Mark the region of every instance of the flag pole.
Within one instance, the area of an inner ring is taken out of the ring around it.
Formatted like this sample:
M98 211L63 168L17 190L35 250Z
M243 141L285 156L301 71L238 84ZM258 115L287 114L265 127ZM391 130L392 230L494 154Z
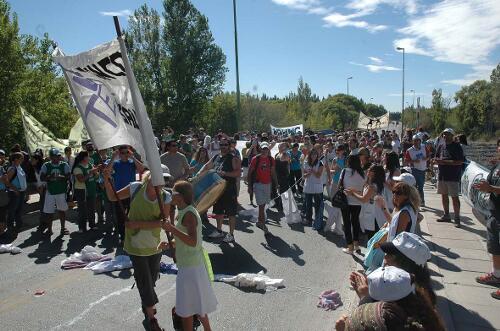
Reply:
M163 198L161 200L160 187L164 185L163 172L161 166L161 162L154 138L150 121L149 121L142 98L138 89L134 74L130 65L118 17L117 16L113 16L116 31L128 83L130 87L131 95L140 129L141 136L144 144L145 154L151 174L150 180L154 187L160 211L161 218L163 222L168 222L164 209ZM172 242L171 234L167 231L166 233L169 245L174 253L173 260L176 261L174 248ZM154 149L151 144L155 144Z

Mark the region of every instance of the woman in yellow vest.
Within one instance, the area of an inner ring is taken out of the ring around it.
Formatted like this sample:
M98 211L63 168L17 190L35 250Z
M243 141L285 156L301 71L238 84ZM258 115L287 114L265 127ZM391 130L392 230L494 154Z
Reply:
M191 183L184 181L179 181L174 185L172 195L172 203L178 207L178 213L175 226L170 223L163 223L163 230L170 232L175 236L176 255L178 271L176 282L176 314L182 318L183 330L188 331L193 330L193 316L197 315L203 325L205 331L211 330L207 313L215 312L217 305L217 301L210 282L207 270L210 268L205 266L205 258L202 246L202 223L198 212L193 205L193 189ZM167 243L163 243L160 245L163 249L167 247Z
M159 266L162 254L160 247L160 236L162 225L160 210L156 195L155 189L151 182L149 172L144 173L144 182L133 182L115 193L109 179L111 170L104 170L104 182L107 195L110 201L115 201L130 198L131 200L128 216L129 221L125 222L125 232L124 249L130 257L134 270L134 277L140 295L143 310L151 331L162 331L155 316L156 312L155 305L159 302L154 287L159 274ZM162 195L164 215L169 215L170 203L172 199L169 192L162 190ZM163 170L163 177L170 177L166 166Z

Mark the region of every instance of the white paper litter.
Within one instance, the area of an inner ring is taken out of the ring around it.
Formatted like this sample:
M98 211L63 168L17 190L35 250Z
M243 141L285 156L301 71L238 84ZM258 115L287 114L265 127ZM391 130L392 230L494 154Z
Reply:
M106 261L97 261L89 263L84 269L91 270L96 274L97 274L132 268L132 263L129 256L123 255L117 255L114 259Z
M299 223L303 220L302 219L295 200L293 196L293 193L291 189L288 189L288 191L283 193L281 196L283 208L283 213L285 214L285 218L288 224L292 224Z
M328 214L328 216L324 230L325 232L330 231L334 232L336 234L340 235L344 235L344 233L342 229L342 214L340 209L335 207L331 206L331 204L327 202L325 202L324 207Z
M73 253L70 257L64 259L61 263L61 268L66 269L82 268L88 265L90 262L110 260L112 258L107 255L100 254L94 247L86 245L80 252Z
M0 253L10 253L14 255L22 252L22 249L12 244L4 244L0 245Z
M271 278L266 275L262 271L256 274L254 273L241 273L235 276L222 275L214 274L214 280L217 281L234 284L237 287L254 287L258 290L274 291L278 288L284 287L284 279L275 279Z

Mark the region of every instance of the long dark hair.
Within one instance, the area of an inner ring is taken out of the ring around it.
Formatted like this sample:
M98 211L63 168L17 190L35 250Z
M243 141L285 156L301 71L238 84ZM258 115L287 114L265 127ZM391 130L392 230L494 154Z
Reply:
M400 167L399 157L398 154L392 151L386 154L386 169L387 169L389 173L389 177L391 180L396 169L399 169Z
M411 331L422 330L445 331L445 328L441 318L435 309L422 293L421 289L417 287L415 292L402 299L395 302L398 306L404 310L407 315L404 328Z
M383 167L379 165L372 165L369 169L369 171L373 171L374 175L372 180L370 184L375 184L377 187L377 193L382 193L384 188L385 180L385 172Z
M364 172L361 166L360 159L358 155L349 155L346 162L346 167L352 169L352 173L351 176L354 175L355 172L357 172L361 175L360 176L364 178L365 176Z
M73 166L71 170L71 172L72 174L74 170L81 162L81 161L87 157L89 157L89 153L86 151L80 151L76 157L75 156L75 160Z
M398 268L402 269L415 276L415 282L416 286L421 288L423 291L422 295L426 297L432 304L434 307L436 304L436 296L431 283L431 278L429 270L426 265L423 267L418 265L413 261L398 251L390 254L394 259L394 261Z
M319 154L316 149L312 148L309 152L307 156L307 163L312 167L316 165L319 161ZM315 153L316 155L317 156L315 161L313 162L311 157L312 153Z

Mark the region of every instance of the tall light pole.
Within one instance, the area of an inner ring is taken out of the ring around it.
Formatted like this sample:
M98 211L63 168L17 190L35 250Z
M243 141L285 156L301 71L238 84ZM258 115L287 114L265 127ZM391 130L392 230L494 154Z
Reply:
M415 90L412 89L409 91L413 93L413 95L412 108L416 107L415 106Z
M348 77L346 80L347 82L347 95L349 95L349 80L350 80L354 77L350 76L352 77Z
M401 47L397 47L396 49L403 52L403 56L402 75L402 102L401 121L401 139L402 141L404 135L403 116L404 112L405 94L405 90L404 86L405 80L405 48Z
M239 68L238 49L237 28L237 17L236 4L236 0L233 0L233 9L234 29L235 51L236 76L236 93L237 101L236 99L237 104L236 123L236 127L238 132L240 127L240 125L239 127L240 117L240 95L239 74Z

